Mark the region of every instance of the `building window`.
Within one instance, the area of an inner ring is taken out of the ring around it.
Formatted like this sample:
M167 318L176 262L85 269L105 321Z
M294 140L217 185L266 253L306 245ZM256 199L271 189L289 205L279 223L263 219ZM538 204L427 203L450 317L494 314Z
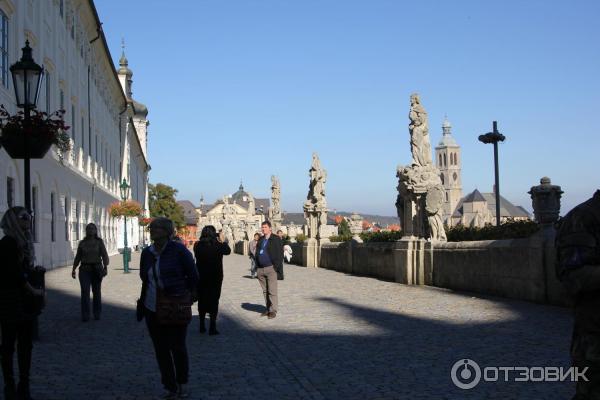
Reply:
M439 166L441 167L443 165L442 162L442 154L439 154Z
M51 112L51 78L50 80L51 76L46 70L44 74L45 82L45 96L46 108L46 112L49 113Z
M7 187L6 185L7 191L7 202L8 208L12 208L14 205L14 179L11 177L7 177Z
M2 84L6 87L8 87L8 73L9 69L8 60L8 19L6 15L0 9L0 69Z
M82 150L86 151L85 150L85 132L84 123L84 119L82 116L81 121L81 144Z
M75 107L76 106L72 105L71 110L71 131L71 135L74 142L75 140L75 130L76 132L75 125Z
M80 240L80 211L81 211L80 207L81 205L79 200L76 201L75 216L75 223L73 224L74 232L74 236L76 240Z
M447 166L447 158L446 154L443 154L443 158L444 164L443 162L444 166Z
M70 211L71 213L70 206L70 200L69 198L65 196L64 208L65 220L65 230L64 228L65 234L65 240L69 242L70 221Z
M445 183L444 174L440 174L440 177L442 185L446 184Z
M50 212L51 210L50 217L50 225L51 241L55 243L55 217L56 213L55 208L55 193L51 191L50 198Z
M38 242L37 228L36 228L38 220L37 218L37 214L38 206L37 208L38 196L38 190L36 186L34 186L30 189L32 190L31 196L32 218L32 231L31 231L34 242Z
M60 108L61 110L65 110L64 105L64 92L61 88L59 92L60 102Z
M449 202L449 195L447 191L446 194L446 202Z
M64 0L59 0L59 9L60 17L63 18L64 16Z

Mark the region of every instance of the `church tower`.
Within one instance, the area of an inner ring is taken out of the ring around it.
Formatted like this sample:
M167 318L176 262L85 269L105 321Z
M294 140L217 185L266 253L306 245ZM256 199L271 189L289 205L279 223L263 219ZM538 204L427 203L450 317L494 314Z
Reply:
M448 226L452 226L452 220L451 216L455 209L458 203L463 198L461 172L461 150L451 133L451 125L445 117L442 127L443 136L435 150L435 154L436 164L441 173L440 175L445 192L445 202L443 206L443 220Z

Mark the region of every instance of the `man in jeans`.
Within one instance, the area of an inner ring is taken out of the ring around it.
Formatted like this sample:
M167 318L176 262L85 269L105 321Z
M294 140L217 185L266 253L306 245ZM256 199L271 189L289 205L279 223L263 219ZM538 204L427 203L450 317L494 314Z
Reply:
M263 236L259 241L256 248L256 253L257 277L262 288L266 303L266 311L261 314L261 316L268 316L269 320L275 318L278 310L277 285L278 275L283 269L283 247L281 239L276 235L272 235L271 224L268 220L261 224L261 229Z

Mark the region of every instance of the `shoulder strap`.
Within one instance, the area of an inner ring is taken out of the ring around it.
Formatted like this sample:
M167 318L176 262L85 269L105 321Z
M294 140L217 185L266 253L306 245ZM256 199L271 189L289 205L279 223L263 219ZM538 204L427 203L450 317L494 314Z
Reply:
M156 264L156 257L154 254L151 250L149 250L150 254L151 255L153 260L152 265L153 277L156 285L156 289L159 289L160 286L159 285L157 277Z

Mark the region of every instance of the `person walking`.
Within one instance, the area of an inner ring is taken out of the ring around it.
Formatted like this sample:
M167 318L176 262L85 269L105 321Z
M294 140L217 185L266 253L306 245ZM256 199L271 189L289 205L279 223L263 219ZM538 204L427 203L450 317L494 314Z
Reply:
M27 276L32 270L35 259L34 247L31 232L31 216L24 207L12 207L6 211L0 223L5 236L0 241L0 309L0 326L2 338L1 349L1 363L4 382L4 399L9 400L19 399L31 400L30 389L30 375L33 341L32 342L34 320L39 312L35 312L28 306L34 296L44 297L44 291L33 287L27 282ZM17 356L19 372L19 381L16 387L15 383L13 357L15 350L15 344L17 348Z
M79 279L81 291L81 318L83 322L89 321L90 315L90 286L93 294L93 312L95 320L99 320L101 315L101 285L103 277L107 275L107 267L109 264L109 259L106 248L103 241L97 234L97 226L93 223L89 223L86 227L86 235L84 239L79 242L71 274L72 278L76 280L76 270L79 266Z
M278 311L278 300L277 281L280 274L283 279L283 248L281 239L279 236L272 234L271 222L266 221L261 224L261 230L264 236L258 241L256 252L257 272L257 276L265 297L266 307L266 311L261 314L261 316L268 316L269 320L275 318Z
M142 281L142 302L144 309L144 317L153 345L165 392L161 398L168 400L188 397L189 362L186 344L187 327L191 318L191 293L196 290L198 283L198 275L192 255L184 245L171 239L174 233L174 224L169 218L157 217L149 224L150 236L153 243L142 251L140 262L140 277ZM169 304L174 306L175 313L163 313ZM182 318L181 311L190 316ZM179 320L172 320L176 316Z
M202 229L200 238L194 247L194 254L199 275L198 296L198 307L200 327L200 333L206 332L205 321L206 314L208 313L210 317L209 335L217 335L219 333L216 327L216 322L223 279L223 256L231 254L231 250L222 232L218 234L214 226L208 225Z
M256 278L257 269L256 258L255 260L256 254L256 252L257 244L260 238L260 234L258 232L254 234L253 239L249 244L249 255L251 266L250 265L251 278Z

